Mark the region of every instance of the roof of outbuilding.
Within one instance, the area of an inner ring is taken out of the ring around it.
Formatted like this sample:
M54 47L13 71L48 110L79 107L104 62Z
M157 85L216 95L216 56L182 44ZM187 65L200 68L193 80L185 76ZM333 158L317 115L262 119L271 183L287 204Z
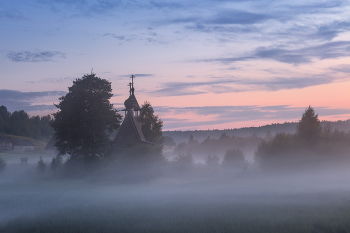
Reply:
M31 141L27 139L22 139L9 136L5 135L0 135L0 142L12 143L13 146L35 146L35 144Z
M54 149L57 147L54 146L56 142L56 138L57 137L53 136L44 148L45 149L52 150L50 149Z
M13 146L36 146L29 140L23 139L19 139L13 138L12 139Z
M4 143L12 143L12 139L8 136L2 135L0 135L0 142L2 143L6 142Z

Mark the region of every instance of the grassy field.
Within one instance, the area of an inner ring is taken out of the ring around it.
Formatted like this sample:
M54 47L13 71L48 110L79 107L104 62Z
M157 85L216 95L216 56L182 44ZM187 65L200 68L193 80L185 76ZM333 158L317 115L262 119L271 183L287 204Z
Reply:
M177 175L165 175L149 182L134 184L122 184L109 179L94 180L94 174L83 179L65 179L39 175L32 164L25 170L19 166L9 168L17 171L19 175L13 177L14 170L0 175L0 232L164 232L294 232L337 233L350 232L350 186L346 172L337 172L290 175L287 176L272 174L262 176L260 172L249 172L244 174L222 173L216 176L199 174L192 172L183 172Z

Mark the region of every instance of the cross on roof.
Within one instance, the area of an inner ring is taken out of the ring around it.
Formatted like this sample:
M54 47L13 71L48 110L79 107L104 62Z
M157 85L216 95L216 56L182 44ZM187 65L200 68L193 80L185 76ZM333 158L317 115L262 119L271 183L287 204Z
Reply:
M133 80L131 81L133 82L129 83L130 87L130 95L134 95L134 90L135 90L133 85L134 85L133 79L135 78L133 74L130 78Z
M129 92L131 97L132 87L132 83L129 83L127 86L131 87L130 88Z

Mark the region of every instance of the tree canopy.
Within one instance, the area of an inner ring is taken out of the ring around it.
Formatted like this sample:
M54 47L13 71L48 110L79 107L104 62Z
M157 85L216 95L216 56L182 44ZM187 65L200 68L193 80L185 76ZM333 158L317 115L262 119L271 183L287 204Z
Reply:
M43 117L38 116L34 116L30 117L24 110L15 111L12 113L8 111L6 107L2 105L0 108L0 133L8 134L13 135L19 136L30 137L39 140L46 140L52 137L53 133L53 130L48 123L52 120L50 115L42 116Z
M162 134L163 121L160 120L158 116L154 115L154 111L153 108L149 102L145 101L141 108L140 113L140 117L142 124L142 131L147 141L158 144L161 144Z
M112 92L111 83L98 77L92 73L75 80L66 95L61 97L59 104L54 105L60 110L54 114L54 119L51 124L55 131L56 145L60 155L69 154L72 160L82 159L86 161L92 161L101 159L107 156L111 151L110 141L108 134L120 127L121 115L113 107L109 100L113 96Z

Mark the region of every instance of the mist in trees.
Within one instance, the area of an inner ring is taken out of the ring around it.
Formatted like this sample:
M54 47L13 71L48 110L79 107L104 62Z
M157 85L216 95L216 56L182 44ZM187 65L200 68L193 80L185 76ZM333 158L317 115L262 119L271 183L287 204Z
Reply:
M321 123L313 108L309 106L302 115L302 117L297 125L297 132L294 134L282 133L277 133L274 137L269 140L264 140L259 144L255 153L255 161L259 164L262 169L269 170L290 170L307 169L322 166L329 166L333 164L345 162L350 160L349 151L350 153L350 132L339 131L338 129L333 130L329 124L326 124L322 129Z
M313 163L323 157L336 161L338 154L349 157L350 134L332 128L326 124L317 140L310 142L298 134L279 133L275 135L267 133L265 138L255 136L243 137L231 136L224 134L217 138L208 137L201 142L193 136L186 137L186 142L178 145L178 153L172 158L165 158L160 147L144 144L131 146L116 158L108 157L100 162L100 167L76 179L58 179L57 174L69 171L62 164L61 156L54 157L50 167L41 159L33 165L15 167L11 165L0 178L0 232L86 232L90 231L123 232L189 232L193 231L206 232L345 232L349 229L348 216L350 187L348 181L348 163L344 163L344 167L296 170L303 165ZM256 157L259 167L248 166L245 150L249 147L258 148ZM79 166L68 163L70 175L79 171ZM206 162L198 162L195 157L195 153L201 153ZM279 173L271 174L264 171L282 167ZM293 168L295 172L288 175L285 168ZM316 113L308 116L318 120ZM171 138L164 139L164 145L167 140L173 145ZM301 118L300 125L309 119ZM21 172L21 176L14 176L15 172Z
M248 137L239 137L234 135L230 136L224 133L218 138L212 138L208 136L206 139L200 142L191 135L187 141L179 143L174 150L174 154L182 153L184 154L191 153L194 157L199 158L204 161L205 157L209 155L219 155L221 160L228 149L238 149L247 153L253 154L258 145L262 140L262 138L253 135Z
M163 145L166 146L176 146L176 144L173 138L169 136L163 136Z

